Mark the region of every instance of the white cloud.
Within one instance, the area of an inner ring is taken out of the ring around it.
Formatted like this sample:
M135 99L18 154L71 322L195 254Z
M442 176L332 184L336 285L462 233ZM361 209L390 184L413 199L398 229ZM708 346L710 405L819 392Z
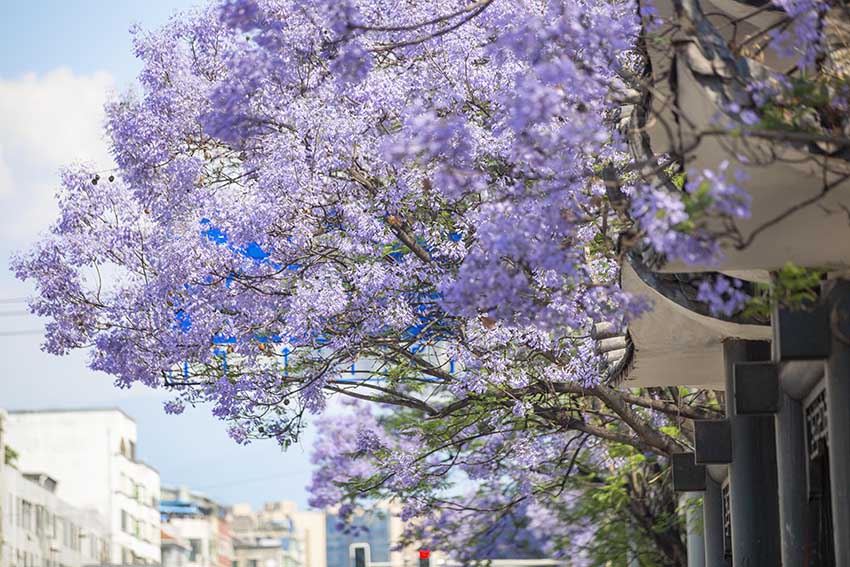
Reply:
M16 79L0 79L0 207L6 211L14 211L14 219L0 225L0 238L22 245L29 243L48 225L56 211L52 197L58 182L57 172L63 165L76 161L93 162L99 166L110 167L111 161L104 133L104 105L114 88L114 79L108 72L98 72L88 75L77 75L67 68L60 68L42 75L28 74Z

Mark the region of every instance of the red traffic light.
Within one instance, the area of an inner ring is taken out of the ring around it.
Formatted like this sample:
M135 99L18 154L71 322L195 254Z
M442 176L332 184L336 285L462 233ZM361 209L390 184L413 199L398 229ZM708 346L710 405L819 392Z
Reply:
M419 558L422 559L428 559L430 556L430 550L426 549L420 549L419 552Z

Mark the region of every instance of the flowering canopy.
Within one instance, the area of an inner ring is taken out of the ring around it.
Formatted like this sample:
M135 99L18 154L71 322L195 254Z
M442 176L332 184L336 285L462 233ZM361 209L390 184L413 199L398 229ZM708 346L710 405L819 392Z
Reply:
M41 294L33 309L49 318L47 349L55 353L91 344L94 368L116 375L119 384L183 387L183 400L210 399L223 418L275 412L284 398L298 400L298 409L320 410L326 386L358 359L378 360L386 368L439 343L448 345L428 376L448 382L448 359L458 368L449 381L456 392L481 391L488 385L520 386L545 375L549 380L591 382L600 372L587 337L591 324L601 320L621 321L631 304L617 285L613 246L605 242L603 185L593 172L600 160L625 160L617 135L605 124L622 84L617 71L634 63L627 57L639 25L631 2L436 3L430 6L382 3L231 2L174 22L155 35L136 34L136 52L144 61L142 98L131 94L110 105L108 127L118 171L108 182L84 167L70 168L63 177L62 214L48 237L17 262L18 275L36 279Z
M406 2L378 0L228 0L176 19L156 33L135 32L136 53L144 61L140 94L128 93L108 106L108 131L117 168L107 173L76 165L63 173L59 218L45 238L15 260L16 274L37 283L33 311L48 318L46 349L56 354L90 346L92 368L113 374L121 387L138 382L176 392L165 411L180 412L187 403L212 401L215 415L232 422L231 434L240 443L254 436L275 436L286 446L298 433L304 412L320 413L331 392L405 408L424 418L456 419L457 433L473 434L462 413L475 406L476 424L490 411L487 452L508 446L554 479L564 470L542 466L582 434L633 446L640 453L668 454L681 447L681 439L660 430L664 414L700 418L713 410L673 403L656 394L623 394L605 385L605 361L596 351L591 331L600 322L622 326L649 306L619 288L619 269L631 254L642 253L702 266L716 260L729 225L751 214L741 175L722 164L717 170L686 172L679 155L655 157L636 151L627 124L646 101L646 45L661 18L650 4L626 0L501 0ZM789 22L774 29L772 41L798 56L801 70L816 65L821 9L808 0L779 1ZM748 105L729 106L729 131L764 123L791 85L781 73L751 85ZM451 468L415 453L440 437L425 429L409 446L395 440L395 490L414 490L420 484L412 462ZM741 285L717 276L699 286L699 297L714 312L731 315L747 300ZM320 461L390 450L388 442L370 431L333 447ZM315 486L322 504L343 498L333 474ZM556 431L549 442L516 433L532 421ZM605 406L594 422L579 418L586 395ZM675 1L677 17L691 13L692 0ZM696 406L711 404L710 394L691 399ZM788 43L794 29L804 41ZM518 493L535 490L522 482Z

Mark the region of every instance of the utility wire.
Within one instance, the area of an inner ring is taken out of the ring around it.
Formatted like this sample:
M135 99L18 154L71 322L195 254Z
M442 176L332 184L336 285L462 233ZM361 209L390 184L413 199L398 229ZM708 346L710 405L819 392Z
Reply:
M28 297L19 297L15 298L12 298L0 299L0 304L5 304L24 303L28 301Z
M17 311L0 311L0 317L12 316L16 316L29 315L30 313L29 311L25 310L19 310Z

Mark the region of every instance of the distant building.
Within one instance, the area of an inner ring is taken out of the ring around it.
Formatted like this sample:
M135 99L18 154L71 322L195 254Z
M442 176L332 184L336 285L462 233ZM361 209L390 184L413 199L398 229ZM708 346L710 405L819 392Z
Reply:
M108 542L108 564L160 565L160 524L159 505L160 479L157 471L136 459L137 428L134 420L118 409L93 409L89 410L55 410L10 412L8 416L7 441L19 451L19 466L21 470L42 472L59 481L55 491L57 496L75 507L94 509L106 519L106 538Z
M6 414L0 409L0 544L0 567L59 567L79 567L97 564L109 559L106 520L93 510L83 510L64 501L57 496L56 491L59 484L56 479L43 473L24 473L14 464L20 457L22 451L18 451L18 458L6 463L5 436Z
M191 544L184 538L180 537L168 524L163 524L161 532L161 545L162 567L187 567L192 549Z
M248 504L239 504L230 508L236 559L233 567L326 567L325 554L325 533L324 516L322 512L298 511L295 503L286 501L265 503L263 509L254 512Z
M344 525L342 520L332 509L326 513L327 567L359 567L363 565L377 567L416 567L418 563L418 549L411 547L396 550L400 542L404 526L396 510L388 505L378 505L373 510L356 512L349 522Z
M160 514L163 528L172 537L172 541L162 540L163 566L166 566L166 548L176 556L179 541L189 545L186 563L172 563L172 565L185 565L189 567L230 567L234 558L233 545L229 524L224 507L202 494L182 488L161 488Z

